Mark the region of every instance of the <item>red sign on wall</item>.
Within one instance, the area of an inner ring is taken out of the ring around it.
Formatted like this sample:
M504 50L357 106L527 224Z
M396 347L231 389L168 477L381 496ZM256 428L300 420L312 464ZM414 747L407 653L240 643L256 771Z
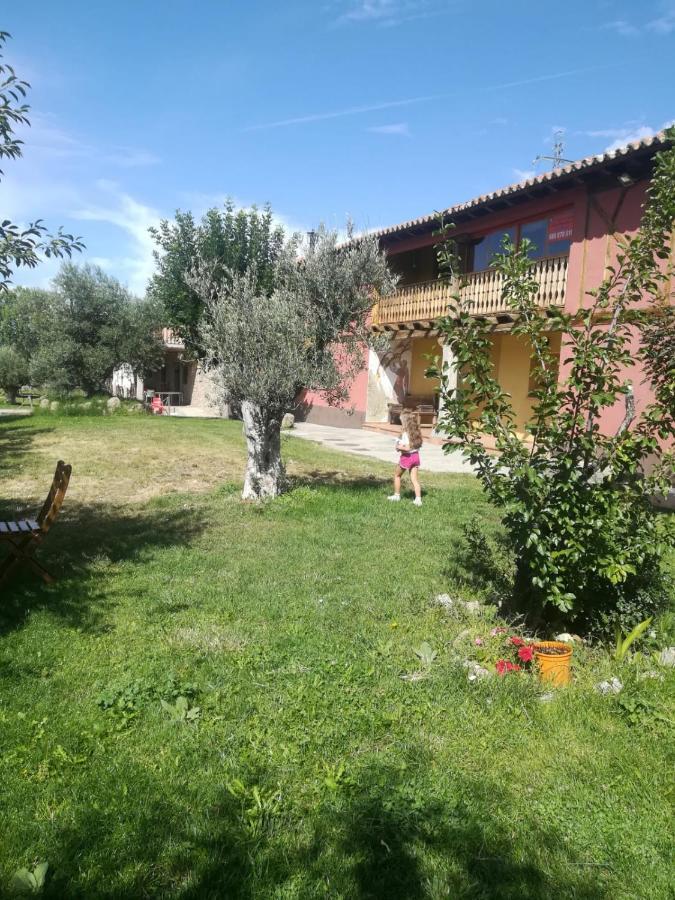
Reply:
M548 242L555 242L572 239L574 219L573 212L569 211L563 213L559 213L551 217L548 222L547 237Z

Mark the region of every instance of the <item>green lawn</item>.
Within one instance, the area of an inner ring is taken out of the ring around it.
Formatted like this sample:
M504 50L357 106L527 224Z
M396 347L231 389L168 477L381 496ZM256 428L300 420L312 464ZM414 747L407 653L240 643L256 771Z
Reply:
M376 462L327 452L295 438L283 442L296 489L270 506L243 505L237 495L244 455L240 423L183 419L57 417L0 422L0 519L44 496L58 456L73 463L72 490L41 558L61 576L52 589L25 575L3 586L0 617L0 896L16 869L47 859L50 869L44 895L56 898L622 898L672 898L672 740L667 713L674 678L638 682L632 671L620 672L636 708L593 691L595 682L617 672L601 651L578 650L574 685L544 703L534 678L514 676L469 685L461 661L493 624L487 619L452 619L431 601L436 593L459 589L462 526L474 513L496 521L471 477L427 476L424 508L387 503L389 468ZM412 650L425 640L439 653L426 678L402 679L421 667ZM463 597L475 590L466 571Z

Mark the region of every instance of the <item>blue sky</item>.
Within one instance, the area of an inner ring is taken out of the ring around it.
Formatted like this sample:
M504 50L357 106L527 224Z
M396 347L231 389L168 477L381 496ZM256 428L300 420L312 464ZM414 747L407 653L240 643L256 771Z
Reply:
M242 205L269 201L284 224L305 231L321 222L340 229L349 215L361 229L384 226L441 208L515 181L548 164L533 165L534 156L550 152L553 132L564 129L565 155L576 159L649 133L675 118L675 0L590 0L555 3L482 0L195 0L189 3L176 0L69 0L68 4L39 1L5 10L0 27L13 33L5 57L30 83L33 127L26 133L24 159L6 163L0 194L1 216L25 222L39 215L84 237L90 258L141 294L153 267L147 227L180 207L200 213L229 195ZM19 283L45 285L56 269L48 264L15 280Z

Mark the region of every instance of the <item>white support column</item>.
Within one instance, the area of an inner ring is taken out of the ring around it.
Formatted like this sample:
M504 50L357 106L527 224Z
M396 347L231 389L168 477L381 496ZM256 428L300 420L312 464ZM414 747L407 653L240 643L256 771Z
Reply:
M447 390L456 390L458 385L458 376L456 356L453 352L451 347L446 341L445 337L442 335L438 338L442 350L441 371L445 370L444 374L445 380L445 386ZM444 402L441 395L439 401L438 420L440 421L443 411ZM442 436L435 430L434 435Z

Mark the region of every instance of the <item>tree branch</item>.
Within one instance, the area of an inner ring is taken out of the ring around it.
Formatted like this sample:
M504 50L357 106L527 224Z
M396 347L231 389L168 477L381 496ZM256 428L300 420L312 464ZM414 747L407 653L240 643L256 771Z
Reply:
M631 425L635 417L635 404L633 388L632 384L629 384L625 398L625 415L623 420L616 432L615 437L618 437L624 433Z

